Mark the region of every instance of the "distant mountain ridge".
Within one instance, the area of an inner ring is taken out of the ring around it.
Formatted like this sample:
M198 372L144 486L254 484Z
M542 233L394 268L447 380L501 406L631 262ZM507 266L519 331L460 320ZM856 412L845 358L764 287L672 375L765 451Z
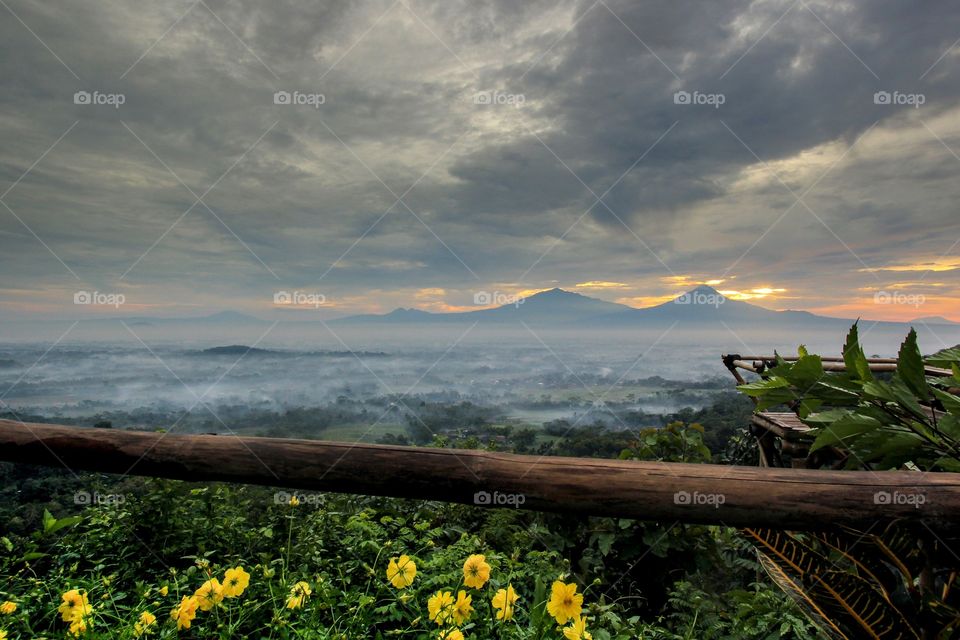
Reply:
M581 328L667 327L673 324L687 325L750 324L798 323L823 325L850 324L852 320L825 317L802 311L774 311L745 302L730 299L712 287L703 284L661 305L643 308L636 308L621 304L608 302L556 288L538 293L521 300L492 308L450 313L435 313L411 309L399 309L387 314L368 314L337 319L329 322L338 325L430 323L477 322L484 324L501 324L515 322Z
M912 319L910 323L924 324L947 325L960 325L960 322L953 321L941 316L929 316Z
M198 324L215 325L220 324L243 325L261 325L270 324L268 321L232 310L227 310L204 316L184 317L157 317L143 316L88 318L80 320L81 325L93 323L100 324L104 323L117 324L124 323L132 327L141 326L173 325L184 324Z
M554 287L525 298L519 298L496 307L479 309L471 311L437 313L414 309L400 308L386 314L362 314L331 320L329 324L336 325L416 323L454 323L463 322L491 324L518 322L565 324L633 309L625 305L604 301Z
M383 314L367 313L326 320L325 324L333 326L421 326L442 324L523 325L550 326L576 328L663 328L678 325L692 328L726 326L732 329L741 326L832 328L852 324L853 319L820 316L810 312L791 310L777 311L729 298L710 286L701 285L669 301L651 307L639 308L602 300L558 288L542 291L528 297L509 301L499 306L454 312L434 312L413 308L398 308ZM212 315L190 318L161 318L139 317L92 319L81 321L85 323L125 323L131 326L245 326L268 325L269 321L234 311L223 311ZM960 325L943 317L916 318L915 324ZM282 321L301 326L321 324L318 319L302 318ZM903 326L910 323L884 322L878 324Z
M789 310L783 311L770 310L747 302L734 300L725 296L711 286L702 285L671 300L655 306L643 308L631 308L620 313L595 319L597 323L612 326L653 325L657 326L677 324L684 325L712 325L723 323L733 328L737 325L777 324L781 323L829 325L839 322L848 324L853 321L816 315L810 312Z

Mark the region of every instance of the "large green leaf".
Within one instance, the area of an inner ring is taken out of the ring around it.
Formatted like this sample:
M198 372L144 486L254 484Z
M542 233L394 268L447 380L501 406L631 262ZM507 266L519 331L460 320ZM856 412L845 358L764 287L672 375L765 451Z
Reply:
M945 391L933 388L932 391L935 396L942 404L947 411L955 414L960 415L960 397Z
M901 346L898 357L897 376L918 398L925 400L929 398L930 392L926 379L924 362L917 343L917 335L915 330L911 329L907 337Z
M883 381L874 380L863 385L863 392L867 399L875 399L890 403L897 403L897 398L889 384Z
M774 376L751 383L740 385L736 388L749 396L758 398L757 410L761 411L776 406L793 402L798 398L790 384L785 378Z
M824 400L817 398L803 398L797 407L797 412L800 418L803 419L819 410L824 405Z
M913 417L923 421L929 420L929 413L920 403L914 391L909 388L906 383L899 379L894 379L891 383L889 387L895 398L895 402L903 408L908 410ZM929 394L924 399L929 398Z
M827 446L842 446L847 445L846 440L880 428L882 424L873 417L851 412L828 425L823 426L819 431L816 439L809 449L813 452Z
M819 385L827 389L837 392L837 396L856 401L862 393L863 385L861 381L850 378L844 375L830 375L825 377L820 381Z
M932 366L950 369L954 365L960 363L960 346L956 347L945 349L927 358L927 362Z
M858 329L858 323L854 323L847 335L846 342L843 349L843 357L848 374L862 381L868 381L873 379L873 375L869 367L866 356L859 342Z
M751 383L738 385L737 389L749 395L753 396L760 395L764 392L769 390L789 387L790 383L787 379L779 377L771 377Z
M799 358L788 371L784 373L784 377L792 384L805 392L811 387L823 378L825 374L820 355L808 355Z
M917 434L904 430L883 429L861 434L857 439L855 447L852 451L849 468L857 468L863 463L878 463L878 467L882 469L898 468L906 462L913 461L923 456L923 450L924 440Z
M937 425L938 430L946 437L956 442L960 442L960 413L951 413L949 414L941 414L938 420Z
M817 413L812 414L804 419L804 422L813 427L821 427L828 426L845 417L851 413L851 409L833 409Z
M52 534L62 529L76 524L82 521L82 517L78 516L73 516L57 520L48 510L44 510L43 516L42 518L43 530L45 534Z

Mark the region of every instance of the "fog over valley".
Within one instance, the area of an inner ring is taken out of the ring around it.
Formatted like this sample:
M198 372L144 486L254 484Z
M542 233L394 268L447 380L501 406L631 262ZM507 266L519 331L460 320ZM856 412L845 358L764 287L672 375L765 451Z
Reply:
M42 328L52 334L47 342L5 342L0 348L0 380L5 408L19 415L47 416L90 424L107 421L119 426L219 432L296 424L298 434L310 437L374 439L388 434L401 435L429 412L467 413L445 427L509 424L541 429L553 421L618 429L654 426L682 408L700 409L733 390L734 382L720 360L723 352L750 355L795 354L801 340L813 352L838 355L849 320L774 312L721 297L711 302L680 298L651 309L623 309L571 293L552 291L494 309L456 314L396 313L329 320L307 319L273 321L227 312L205 317L172 319L123 317L51 323ZM859 329L866 349L871 355L894 356L908 328L905 324L861 320ZM929 353L960 341L960 326L927 320L916 323L922 347ZM642 314L630 327L617 314Z

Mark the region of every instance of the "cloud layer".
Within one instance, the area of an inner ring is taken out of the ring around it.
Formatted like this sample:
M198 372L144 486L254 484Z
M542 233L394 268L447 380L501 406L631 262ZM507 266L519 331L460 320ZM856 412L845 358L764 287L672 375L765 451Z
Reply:
M675 292L679 283L713 281L735 291L771 290L757 301L774 306L905 318L936 313L959 317L956 254L960 159L960 9L946 0L926 2L922 10L899 0L852 2L524 2L291 2L59 3L47 5L7 0L1 25L0 259L5 277L0 294L0 314L75 313L74 290L123 291L132 309L183 315L184 309L270 311L273 291L297 288L324 293L330 313L397 306L462 307L477 290L519 291L594 283L581 291L611 300L651 302ZM875 306L875 293L895 289L926 296L926 309Z

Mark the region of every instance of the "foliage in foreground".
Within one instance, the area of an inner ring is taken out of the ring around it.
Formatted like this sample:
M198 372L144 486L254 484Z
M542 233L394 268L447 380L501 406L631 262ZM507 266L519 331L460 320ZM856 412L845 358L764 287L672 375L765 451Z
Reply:
M918 348L916 332L912 330L901 346L895 371L889 375L872 372L859 340L856 323L850 330L843 351L845 371L837 374L824 371L822 359L801 347L798 359L791 363L778 356L776 366L762 373L762 380L738 387L758 400L758 411L784 403L796 409L803 422L814 428L809 432L811 454L823 462L843 464L847 469L931 471L960 471L960 397L953 393L960 384L960 349L945 350L925 362ZM809 534L748 529L744 531L758 547L759 558L775 583L792 596L831 638L952 638L960 631L960 563L950 545L933 531L895 523L881 530L854 531L845 529ZM875 503L922 506L926 496L905 486L898 490L876 492ZM953 375L927 376L927 365L945 369Z
M749 546L730 528L553 516L508 509L488 510L427 502L303 493L290 505L290 495L259 487L185 484L181 482L67 475L8 465L2 484L13 488L0 499L0 599L17 605L8 615L0 608L0 627L12 638L72 638L71 625L81 638L437 638L460 632L467 638L691 638L718 639L815 638L816 632L797 607L767 581ZM645 431L624 456L702 462L711 459L698 427L675 424L670 429ZM86 629L59 609L65 595L82 612ZM221 591L237 575L250 575L242 591L229 597ZM485 579L480 586L463 569L471 558ZM75 515L74 495L90 505Z
M795 405L800 417L814 429L811 454L830 447L842 447L848 454L846 468L895 469L904 467L930 471L960 472L960 397L950 390L960 388L960 349L945 350L925 363L917 345L917 333L912 330L901 346L895 373L885 378L871 371L854 325L849 332L843 351L846 372L826 373L820 355L810 354L801 346L799 359L790 363L778 357L777 365L764 373L762 381L739 386L740 391L759 399L758 411L781 404ZM953 375L945 377L929 377L925 375L925 364L947 368Z

